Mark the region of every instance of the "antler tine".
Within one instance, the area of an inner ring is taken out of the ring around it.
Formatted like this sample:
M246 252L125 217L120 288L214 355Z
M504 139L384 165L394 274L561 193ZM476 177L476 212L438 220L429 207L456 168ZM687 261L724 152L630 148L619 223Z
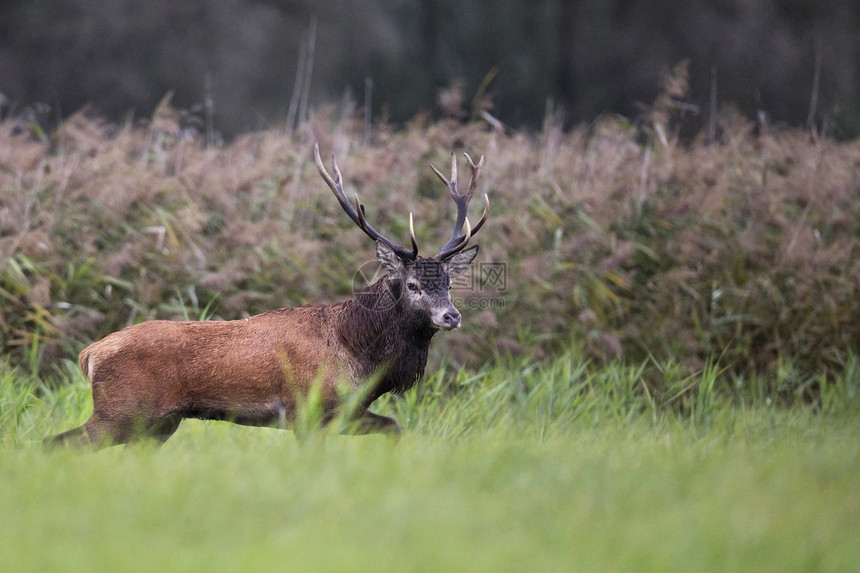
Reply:
M464 152L464 156L465 156L469 164L472 174L472 176L467 194L470 198L476 188L478 175L484 163L484 158L483 154L479 159L477 166L469 155L469 154Z
M465 219L464 225L466 229L462 243L462 245L458 248L463 249L468 243L470 239L472 232L471 225L467 216Z
M367 222L365 216L365 210L363 205L360 201L358 194L354 192L354 197L355 209L357 212L359 218L358 225L366 234L367 232Z
M484 155L480 157L477 163L466 153L464 153L469 165L471 173L470 183L465 193L459 193L457 189L457 177L456 156L452 152L452 174L450 182L432 164L431 167L438 177L446 184L457 207L457 217L451 237L437 257L442 258L448 257L465 248L470 236L477 232L485 222L489 209L489 197L484 193L484 210L481 218L476 226L461 235L461 230L467 221L467 209L476 188L479 175L484 163Z
M482 226L486 220L489 212L490 202L487 194L485 192L484 197L484 208L481 217L479 221L472 230L472 234L476 233Z
M451 155L451 180L447 179L434 165L430 164L431 168L438 177L445 183L452 195L455 199L459 195L457 191L457 172L456 157L453 152Z
M412 250L407 249L387 238L373 228L366 220L364 207L360 201L356 193L355 198L355 208L348 200L342 188L342 175L332 154L332 170L336 176L333 177L326 171L319 152L319 145L315 143L314 152L316 166L321 176L334 194L342 208L354 223L373 240L383 242L397 254L403 260L413 260L417 257L418 247L410 221L410 232L412 244Z
M409 225L410 237L413 250L417 255L418 250L418 246L417 241L415 234L413 220L413 215L410 211L409 220Z
M314 149L315 160L318 171L336 197L341 206L351 219L357 224L359 224L358 215L348 201L343 191L341 183L342 180L340 171L332 154L332 167L337 179L331 177L325 168L320 155L318 144L315 144Z

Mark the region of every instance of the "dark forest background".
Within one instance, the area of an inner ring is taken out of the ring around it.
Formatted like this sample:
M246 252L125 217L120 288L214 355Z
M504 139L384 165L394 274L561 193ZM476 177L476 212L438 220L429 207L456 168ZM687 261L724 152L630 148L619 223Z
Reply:
M609 112L634 117L661 92L660 78L679 61L689 58L690 90L682 111L692 132L702 128L715 108L733 104L751 118L765 112L773 124L824 127L840 138L860 135L860 2L848 0L471 0L344 0L323 2L311 0L6 0L0 7L0 90L4 114L35 110L53 122L91 103L94 112L118 120L130 112L147 116L167 92L172 91L174 105L187 110L206 105L213 127L225 136L278 124L320 104L348 102L362 108L370 100L373 117L400 123L422 112L437 115L448 110L486 111L511 128L538 126L550 105L570 126ZM440 94L464 98L466 106L448 104Z

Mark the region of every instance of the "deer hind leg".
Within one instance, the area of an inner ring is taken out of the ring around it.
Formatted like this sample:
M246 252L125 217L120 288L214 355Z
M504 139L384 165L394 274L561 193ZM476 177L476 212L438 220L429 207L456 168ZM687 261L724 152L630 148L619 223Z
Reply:
M172 414L153 419L137 417L129 418L115 418L107 419L94 414L84 426L89 442L94 445L97 449L114 445L129 444L148 439L154 440L160 445L173 435L179 426L182 419L182 415Z
M47 448L67 445L79 447L91 447L98 449L127 442L131 438L133 426L128 420L105 419L94 412L89 420L82 426L46 438L43 443Z
M90 418L83 426L86 432L89 443L97 449L129 442L135 437L135 431L136 425L133 420L126 418L109 418L101 416L94 412Z
M46 437L43 441L44 448L51 448L68 445L81 447L80 446L89 445L90 441L85 428L82 424L82 426L69 430L53 436Z

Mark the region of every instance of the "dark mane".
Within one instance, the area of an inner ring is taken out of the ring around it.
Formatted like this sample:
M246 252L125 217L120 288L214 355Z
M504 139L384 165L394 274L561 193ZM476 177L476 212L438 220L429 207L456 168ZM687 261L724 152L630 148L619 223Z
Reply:
M345 302L338 330L338 336L343 345L357 358L363 369L362 378L381 373L381 379L374 393L374 398L388 391L401 392L408 390L423 376L431 340L436 330L425 316L409 312L400 300L396 300L385 277L368 287L353 299Z

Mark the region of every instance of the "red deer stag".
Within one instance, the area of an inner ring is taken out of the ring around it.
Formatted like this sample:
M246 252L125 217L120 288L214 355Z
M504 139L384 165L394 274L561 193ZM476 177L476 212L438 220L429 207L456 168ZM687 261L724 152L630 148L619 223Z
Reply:
M78 360L92 387L93 413L85 425L46 439L47 444L72 443L102 447L149 437L161 442L169 439L184 418L226 420L249 426L287 425L296 419L297 407L315 385L319 387L324 421L332 420L348 397L358 398L351 416L351 433L400 433L396 420L366 410L383 393L406 391L423 376L431 340L436 331L460 327L461 316L448 295L452 277L467 270L479 248L465 246L485 222L490 200L484 195L484 213L473 228L465 215L483 164L483 156L476 165L467 154L472 177L466 193L457 192L457 161L452 153L450 181L430 166L445 183L458 209L452 237L437 255L426 258L419 256L410 213L411 250L395 243L370 226L357 196L353 206L343 192L341 172L332 156L333 178L326 170L315 145L315 161L320 174L352 221L376 243L377 258L387 274L350 300L335 305L286 308L238 320L193 322L154 320L127 327L83 349Z

